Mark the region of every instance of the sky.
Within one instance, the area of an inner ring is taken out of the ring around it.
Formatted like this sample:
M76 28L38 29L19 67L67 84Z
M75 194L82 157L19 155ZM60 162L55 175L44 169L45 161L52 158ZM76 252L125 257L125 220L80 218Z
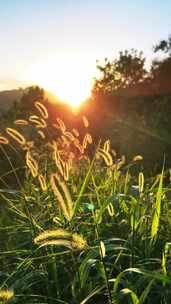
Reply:
M96 75L96 60L102 60L106 57L110 59L116 58L119 51L134 48L142 50L149 61L154 57L152 47L161 39L166 39L171 32L171 0L165 0L97 0L0 0L0 89L3 89L3 82L11 80L11 83L15 83L14 79L21 81L25 80L36 81L47 86L58 94L58 90L63 86L62 90L72 90L68 86L69 79L72 79L72 86L76 86L83 90L84 85L86 81Z

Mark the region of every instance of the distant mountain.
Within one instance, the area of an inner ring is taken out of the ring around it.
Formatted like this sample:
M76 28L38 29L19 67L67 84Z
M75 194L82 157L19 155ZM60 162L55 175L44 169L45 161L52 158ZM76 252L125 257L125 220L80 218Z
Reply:
M10 89L0 90L0 113L1 113L8 111L13 105L15 101L19 102L26 91L27 89L26 85L24 88L20 87L21 88ZM61 100L57 97L51 93L45 90L44 92L45 96L45 99L48 99L49 102L53 104L61 104ZM19 83L18 81L12 80L14 85ZM2 84L1 80L0 79L0 89ZM7 83L9 81L8 79ZM4 85L3 87L5 87ZM5 85L5 82L4 83Z
M21 88L25 88L31 85L31 83L27 81L15 80L17 79L9 78L0 78L0 91L4 91L15 90Z
M17 80L12 78L0 78L0 113L8 111L16 101L20 101L20 100L24 93L24 89L30 85L28 82L24 81Z
M20 101L21 97L23 96L24 90L22 89L12 89L14 90L9 90L1 91L0 94L0 111L1 113L4 112L8 111L16 101Z

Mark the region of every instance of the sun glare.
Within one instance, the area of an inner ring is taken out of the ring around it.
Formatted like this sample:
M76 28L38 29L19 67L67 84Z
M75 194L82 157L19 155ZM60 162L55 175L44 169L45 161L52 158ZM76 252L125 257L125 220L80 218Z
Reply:
M92 79L96 70L92 70L92 65L87 58L82 57L77 55L63 56L54 57L43 63L38 63L34 64L26 71L25 78L41 86L55 95L62 101L69 104L73 107L79 107L81 103L89 97L91 93Z

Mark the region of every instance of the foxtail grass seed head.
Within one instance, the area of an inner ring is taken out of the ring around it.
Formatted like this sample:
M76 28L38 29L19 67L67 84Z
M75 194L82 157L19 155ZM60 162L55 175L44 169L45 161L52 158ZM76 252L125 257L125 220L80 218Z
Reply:
M74 143L75 147L76 147L82 155L84 152L84 147L83 147L78 139L75 139L73 143Z
M39 121L39 119L40 117L36 115L32 115L30 116L29 117L29 121L31 122L35 122Z
M138 180L139 182L139 193L141 194L143 192L144 188L144 175L142 171L141 173L140 171Z
M136 155L133 159L134 162L143 160L143 157L140 155Z
M107 166L112 166L113 165L113 161L112 157L109 152L104 151L103 149L99 148L98 153L97 154L103 158Z
M63 134L66 130L66 127L63 121L59 118L55 119L57 120L58 125L62 132Z
M82 117L85 128L88 128L89 124L88 120L87 120L86 116L84 116Z
M39 122L36 124L36 128L42 128L43 129L47 127L47 123L46 122L43 118L39 118Z
M64 165L63 176L65 181L68 181L69 179L69 166L67 162L65 162Z
M73 212L73 203L70 192L66 184L63 180L62 181L60 177L57 173L56 175L56 178L60 187L63 192L65 199L65 204L67 207L67 208L70 218L72 218Z
M4 303L10 300L14 297L14 292L11 290L0 290L0 302L1 300L3 304Z
M112 217L114 216L115 212L114 213L114 208L112 204L113 203L109 203L107 207L109 215Z
M87 133L86 134L85 136L87 143L92 144L92 140L93 142L91 134Z
M50 181L51 187L55 196L57 201L60 208L63 213L63 214L68 221L70 221L72 217L69 211L68 212L67 204L65 202L63 197L57 187L57 183L59 182L59 178L57 174L51 174Z
M110 149L110 140L106 140L104 144L103 150L108 153Z
M9 144L9 142L7 138L3 136L0 136L0 144L4 144L5 145Z
M83 145L84 150L85 149L87 148L87 144L90 143L91 143L91 141L90 134L86 134L84 137L82 147Z
M77 137L79 137L79 133L77 129L73 128L72 130L73 134Z
M103 259L106 255L106 251L105 246L103 241L100 241L100 255Z
M46 181L43 175L39 174L41 175L38 175L38 178L42 191L47 191L47 186Z
M82 144L84 149L88 148L87 147L87 142L86 137L85 136L83 140L83 144Z
M19 125L28 125L28 121L23 119L18 119L20 120L16 120L15 119L14 124Z
M71 249L85 250L88 246L86 241L83 237L83 236L76 233L72 233L68 231L61 228L53 230L47 230L39 234L38 236L34 238L34 242L35 244L44 245L57 245L69 247Z
M64 136L65 136L69 139L71 140L69 141L74 141L75 139L74 135L70 132L66 131L68 132L64 132Z
M84 250L88 248L88 245L86 241L83 237L83 236L80 235L76 233L75 232L72 236L72 247L77 249L80 250Z
M40 248L46 246L61 246L69 248L70 250L74 249L72 245L72 242L70 240L60 239L54 239L52 240L46 241L39 246Z
M61 220L58 216L54 216L56 217L53 217L53 223L60 225L61 225Z
M45 140L45 135L43 131L39 130L37 131L39 132L37 132L43 140L44 138Z
M32 157L30 151L27 151L26 156L26 163L31 172L33 177L36 177L38 174L38 164L36 160Z
M46 121L43 119L35 115L31 115L29 118L29 121L33 123L35 123L37 129L38 128L46 128L47 126Z
M6 131L8 135L9 135L16 141L21 145L25 145L26 143L26 141L23 135L16 130L12 128L6 128Z
M31 163L28 159L27 162L26 161L28 167L29 167L30 170L33 177L36 177L38 173L36 168L32 165L32 161Z
M120 160L118 161L117 166L117 170L118 170L125 164L126 160L125 155L122 155Z
M60 143L67 146L69 146L70 141L69 143L68 138L69 137L67 137L63 135L61 137L62 142Z
M57 148L56 142L54 140L53 142L53 158L55 161L59 161L60 159L60 154L58 149Z
M59 172L62 176L64 176L64 172L63 163L62 164L61 159L59 153L57 149L54 149L53 154L53 158L55 162L57 168Z
M39 102L35 102L35 106L40 113L43 118L46 119L48 118L48 112L46 108L43 104Z
M37 244L38 244L45 241L49 239L60 238L65 238L67 239L71 237L71 232L69 232L63 229L59 228L60 229L51 230L47 230L41 233L36 237L34 239L34 243Z

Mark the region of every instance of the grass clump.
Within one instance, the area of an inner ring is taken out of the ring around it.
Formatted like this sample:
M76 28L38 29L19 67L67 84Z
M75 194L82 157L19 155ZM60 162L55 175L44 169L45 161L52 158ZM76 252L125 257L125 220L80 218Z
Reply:
M171 226L171 204L170 200L171 188L167 180L167 171L162 170L161 175L147 180L142 170L137 176L132 174L132 169L138 161L142 161L142 157L138 154L129 165L123 155L119 160L107 139L104 144L100 142L94 149L93 157L90 157L89 148L93 141L88 131L89 124L87 118L83 116L83 123L86 130L84 135L80 136L78 130L68 131L63 121L57 117L56 122L49 126L50 122L47 110L42 103L38 102L34 106L38 113L27 120L15 121L15 125L19 128L24 125L36 133L35 138L29 138L29 132L23 135L20 129L7 128L0 138L1 147L6 154L11 166L11 172L17 179L15 168L5 148L11 145L16 148L16 143L22 152L25 171L23 177L18 183L18 188L14 189L12 185L0 189L2 215L0 219L0 258L1 262L0 289L0 302L7 301L20 304L25 302L29 304L80 303L110 303L151 304L156 303L167 304L171 303L171 248L170 244ZM53 137L49 140L48 131L53 129ZM15 298L11 292L7 290L14 290ZM8 291L11 296L7 298Z

